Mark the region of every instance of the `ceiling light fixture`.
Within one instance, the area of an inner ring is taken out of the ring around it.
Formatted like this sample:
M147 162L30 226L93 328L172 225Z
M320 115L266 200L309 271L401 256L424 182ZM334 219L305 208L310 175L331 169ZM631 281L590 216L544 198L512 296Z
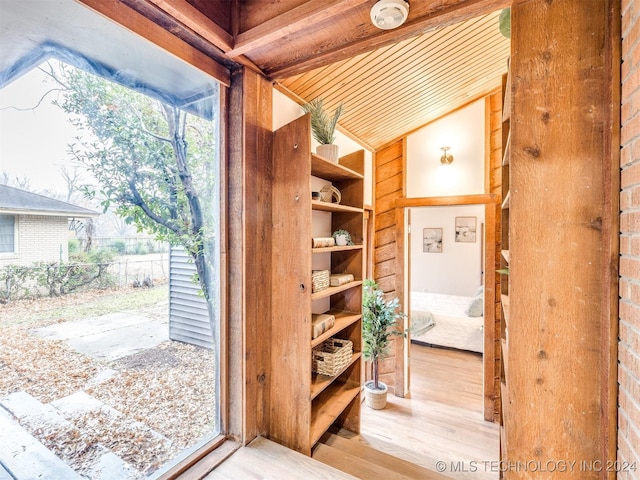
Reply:
M441 165L450 165L453 161L454 160L452 155L451 154L447 154L447 151L451 148L449 147L441 147L441 149L444 153L443 154L440 158Z
M385 30L397 28L405 22L408 16L409 10L409 3L403 0L379 0L371 9L371 22L377 27Z

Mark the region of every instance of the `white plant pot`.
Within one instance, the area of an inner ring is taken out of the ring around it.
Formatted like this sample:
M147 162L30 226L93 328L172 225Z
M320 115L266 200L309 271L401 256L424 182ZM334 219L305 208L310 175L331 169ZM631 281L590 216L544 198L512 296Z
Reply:
M347 239L346 235L344 235L338 234L340 235L336 235L335 239L337 247L338 246L346 246L347 244Z
M317 146L316 151L318 155L334 163L338 163L338 145L334 144L322 144Z
M373 409L384 409L386 405L387 399L387 393L388 389L386 385L382 382L378 382L379 390L374 389L374 381L372 380L364 383L365 404L369 407Z

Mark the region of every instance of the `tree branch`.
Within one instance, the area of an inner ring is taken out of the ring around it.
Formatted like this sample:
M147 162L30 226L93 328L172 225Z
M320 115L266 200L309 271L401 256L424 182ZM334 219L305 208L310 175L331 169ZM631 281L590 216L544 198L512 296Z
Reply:
M139 111L135 110L137 111L134 111L135 115L137 116L140 123L140 126L143 132L156 139L163 142L170 143L171 143L171 139L167 137L162 136L151 131L147 128L141 115Z
M128 182L133 197L132 202L137 206L142 209L147 216L157 223L164 226L177 235L184 235L188 233L178 225L163 218L151 210L140 194L132 178Z

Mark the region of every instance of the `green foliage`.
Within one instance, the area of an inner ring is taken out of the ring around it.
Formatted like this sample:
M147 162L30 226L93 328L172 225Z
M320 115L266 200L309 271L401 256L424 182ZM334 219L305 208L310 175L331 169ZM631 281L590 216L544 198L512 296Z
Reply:
M68 241L68 252L70 255L76 253L80 251L80 243L78 239L74 238L70 238Z
M34 277L32 269L28 267L13 265L9 265L0 270L0 304L4 303L8 303L16 298L29 297L30 293L29 285L33 283Z
M368 279L363 282L363 309L362 320L363 357L367 360L371 360L373 365L373 372L374 388L378 389L378 362L388 356L390 345L390 336L395 335L405 335L399 322L404 318L405 314L397 311L400 305L398 297L386 302L382 291L374 281Z
M341 235L345 236L347 244L351 246L355 244L354 243L351 236L349 232L343 229L339 229L335 231L334 231L332 235L332 236L337 243L337 236Z
M91 287L104 288L114 284L113 278L107 271L113 260L113 253L105 248L87 253L79 252L74 254L71 262L37 262L29 266L10 265L0 269L0 303L7 303L15 299L39 295L40 287L44 287L50 296L61 296L83 287Z
M499 30L504 37L510 38L511 31L511 27L510 20L511 20L510 13L510 8L504 8L501 12L499 16Z
M38 262L34 264L33 273L35 279L39 285L47 289L49 296L61 296L70 293L83 287L96 286L102 288L112 284L108 271L112 254L106 250L99 250L86 255L88 263L70 262Z
M120 255L122 255L126 254L126 243L122 240L116 240L111 244L111 248Z
M144 243L138 242L135 247L134 252L137 255L145 255L148 253L148 249Z
M314 138L321 144L333 144L335 140L335 130L338 121L344 110L344 106L341 102L336 108L331 117L324 109L324 101L320 96L301 106L304 111L311 114L311 125Z
M212 210L216 204L213 197L217 156L217 121L206 120L128 89L120 85L73 68L63 65L58 73L52 70L51 74L66 92L56 104L73 116L73 124L82 133L68 149L75 160L86 167L97 181L97 185L85 185L82 190L87 197L99 199L105 212L111 209L127 223L135 225L138 231L152 234L159 240L182 246L193 258L207 300L212 286L210 270L214 233L208 222L219 214ZM136 253L147 253L143 246L139 246Z

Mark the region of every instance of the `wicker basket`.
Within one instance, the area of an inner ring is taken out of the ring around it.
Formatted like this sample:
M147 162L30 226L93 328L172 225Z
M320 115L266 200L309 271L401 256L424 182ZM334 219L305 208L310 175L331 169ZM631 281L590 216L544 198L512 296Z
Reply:
M312 273L312 293L314 293L325 289L330 286L330 274L329 270L313 270Z
M312 350L312 370L319 374L331 376L337 375L351 360L353 352L353 343L348 340L334 338L330 338Z

